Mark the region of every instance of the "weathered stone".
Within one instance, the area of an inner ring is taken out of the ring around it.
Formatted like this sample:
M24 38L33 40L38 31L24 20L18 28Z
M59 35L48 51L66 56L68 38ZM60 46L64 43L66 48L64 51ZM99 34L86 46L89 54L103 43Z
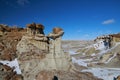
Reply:
M45 37L40 37L36 36L32 37L27 36L27 35L22 37L21 41L18 43L17 48L18 53L20 53L19 58L20 67L22 71L23 77L24 75L24 80L34 80L36 75L39 74L37 73L43 70L47 70L50 71L54 70L69 71L72 65L71 64L71 59L69 54L68 53L64 53L62 49L61 42L61 36L62 36L64 32L62 31L60 32L58 33L60 34L56 34L54 35L53 33L51 37L55 37L54 40L51 41L51 44L49 44L47 43L48 39ZM49 53L48 52L46 53L42 52L39 50L49 51ZM43 55L44 53L44 58ZM48 49L49 46L49 50ZM26 54L28 55L25 55ZM37 55L34 55L35 54ZM38 56L40 57L37 57Z
M36 34L43 34L44 36L44 32L43 29L44 31L44 26L41 24L36 24Z
M101 80L103 79L99 79L93 76L94 75L88 72L84 73L76 71L75 73L67 71L54 71L56 70L50 71L45 70L40 72L39 72L36 77L36 80Z
M18 43L18 45L17 45L17 50L18 52L22 53L22 52L29 52L30 50L34 50L33 46L36 46L37 48L41 50L48 50L48 43L46 41L44 41L44 39L43 40L42 39L40 41L35 39L35 38L32 37L29 37L29 36L23 36L20 42ZM45 38L43 37L43 38Z
M35 36L37 34L43 34L44 36L44 32L43 29L44 31L44 26L41 24L31 23L33 24L29 24L25 25L27 26L27 31L28 35L34 35Z
M23 79L22 75L15 74L17 73L13 71L15 69L1 63L0 64L0 80L23 80Z

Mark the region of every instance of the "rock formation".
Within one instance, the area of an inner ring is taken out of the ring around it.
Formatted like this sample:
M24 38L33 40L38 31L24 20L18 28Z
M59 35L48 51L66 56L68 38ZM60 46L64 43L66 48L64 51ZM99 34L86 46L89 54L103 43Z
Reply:
M120 42L120 33L116 34L113 34L101 36L98 37L94 40L96 44L96 42L100 43L98 42L103 42L104 46L107 48L108 47L109 48L115 45L116 42ZM98 45L95 47L100 47Z
M112 39L112 46L114 46L116 42L120 42L120 33L116 34L110 34L110 35Z
M41 24L32 23L27 25L27 28L24 29L22 28L13 27L11 28L7 26L3 25L1 26L0 24L0 31L4 32L2 33L4 34L0 35L0 80L51 80L53 79L64 80L101 80L96 78L90 73L76 72L77 71L76 69L71 62L71 58L69 54L69 53L63 51L61 45L61 40L64 33L64 31L60 28L54 28L52 32L48 35L46 36L44 33L44 26ZM13 65L12 62L17 64L15 64L14 66L9 65L11 64ZM23 77L20 75L22 72ZM21 67L20 68L20 69L17 68ZM2 69L1 67L2 64ZM19 65L18 63L19 61Z
M42 37L44 35L44 31L42 30L44 30L44 26L41 24L31 23L33 24L27 24L27 33L30 35L36 35L36 34L40 35L41 33Z
M16 57L17 59L16 46L21 39L24 34L24 32L25 32L23 28L19 28L11 27L1 24L3 25L0 25L0 30L3 34L1 35L0 33L0 80L23 80L22 77L23 76L19 74L19 76L16 71L13 71L17 68L15 67L10 67L7 62L15 62L13 61ZM7 64L4 64L5 63Z
M52 71L48 71L44 70L44 71L39 72L37 76L36 75L36 80L101 80L103 79L99 79L95 77L92 76L94 75L88 72L84 73L75 71L74 73L69 71L54 71L56 70Z
M94 40L96 42L94 43L98 43L94 45L94 48L97 50L105 49L109 49L111 47L112 43L112 37L109 35L104 36L106 35L98 37Z
M34 23L30 24L27 24L27 33L30 35L35 35L36 28L36 24Z
M8 33L9 34L11 32L26 32L26 29L17 27L16 26L12 26L10 27L6 25L2 24L0 24L0 36L4 35Z
M44 32L43 29L44 31L44 26L41 24L36 24L36 34L43 34L44 36Z
M52 61L56 61L52 63L55 63L52 65L56 65L53 67L57 67L54 69L61 70L66 70L67 71L70 67L70 59L71 61L70 56L68 53L64 53L62 49L61 38L64 33L64 31L60 28L54 28L52 33L51 33L47 36L53 39L52 41L51 39L50 50L50 55L49 53L47 57L50 58L52 59L50 60L55 59Z
M13 71L15 69L1 63L0 64L0 80L23 80L23 79L22 75L19 75L15 73L17 72Z
M116 79L119 80L120 80L120 74L119 77L118 75Z
M1 36L6 32L10 32L10 28L6 25L2 24L0 24L0 36Z
M49 41L49 39L47 37L43 36L38 36L39 34L43 34L41 33L38 34L38 33L33 36L35 37L28 36L29 34L22 37L21 41L19 42L17 46L17 50L19 54L19 61L21 69L23 73L24 79L27 80L34 80L36 75L39 74L37 73L43 70L49 70L47 71L57 70L68 71L71 67L71 61L70 57L68 53L64 53L61 46L61 38L64 33L62 29L58 28L57 27L58 31L57 33L54 32L49 34L48 37L52 38L54 40ZM40 25L39 24L39 28L44 28ZM31 77L31 73L32 71L32 75ZM50 42L51 44L47 43ZM31 31L30 35L32 33ZM53 30L54 31L55 27ZM41 29L37 29L39 30Z

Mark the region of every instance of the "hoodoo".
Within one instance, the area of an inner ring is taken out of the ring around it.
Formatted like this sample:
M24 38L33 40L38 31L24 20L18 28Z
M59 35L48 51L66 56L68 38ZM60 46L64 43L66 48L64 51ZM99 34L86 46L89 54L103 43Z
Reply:
M33 23L36 25L31 24L27 25L27 34L23 36L21 40L17 45L17 50L19 54L19 59L20 67L21 69L25 80L34 80L36 75L41 71L45 70L52 71L54 70L67 71L71 68L71 59L69 54L68 53L64 53L63 49L62 51L61 39L64 33L63 29L59 28L54 28L52 33L51 33L47 36L45 36L43 30L44 30L44 26L41 24L37 24ZM35 28L32 27L37 27Z

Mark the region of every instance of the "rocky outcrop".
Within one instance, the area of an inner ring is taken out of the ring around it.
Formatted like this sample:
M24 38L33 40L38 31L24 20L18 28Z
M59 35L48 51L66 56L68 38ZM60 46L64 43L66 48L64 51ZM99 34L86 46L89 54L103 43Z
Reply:
M27 24L27 31L28 35L33 35L40 34L44 35L44 31L42 30L44 30L44 26L41 24L31 23L33 24Z
M0 64L0 80L23 80L23 79L22 75L19 75L15 73L17 72L13 71L15 69L1 63Z
M50 71L54 70L69 71L71 67L71 62L70 55L68 53L64 53L62 49L61 48L61 36L63 35L63 31L59 32L61 33L56 34L52 34L52 36L49 35L49 37L53 37L55 38L51 41L50 42L51 44L48 43L48 41L47 37L44 36L44 37L33 36L26 35L22 37L21 41L19 42L17 46L17 50L19 54L18 60L19 58L20 67L22 71L23 77L24 75L24 80L34 80L36 75L41 71L46 70ZM37 39L35 38L37 37Z
M25 33L19 32L8 32L7 34L1 37L0 38L0 60L6 60L10 61L16 58L17 57L16 48L16 47L18 43L21 39L24 34Z
M17 68L15 67L11 67L7 65L10 64L5 62L10 62L10 63L15 61L13 61L16 57L17 59L16 46L21 39L22 37L23 34L24 36L24 31L22 32L20 31L24 29L17 28L15 29L16 28L11 28L5 25L0 25L0 28L2 28L3 35L0 36L0 80L23 80L22 77L23 76L19 74L19 76L16 71L13 71ZM4 64L5 63L7 64Z
M2 37L0 34L0 80L53 80L57 79L60 80L100 80L96 78L90 73L86 73L86 74L82 72L78 73L76 69L71 62L71 58L69 54L69 53L63 51L62 49L61 42L64 31L60 28L54 28L52 33L51 33L47 36L46 37L43 31L44 30L44 26L41 24L37 24L33 23L32 26L30 23L26 29L18 28L14 27L14 28L7 27L3 27L3 24L1 30L3 33ZM23 76L19 75L22 74ZM18 63L19 60L19 65ZM20 65L20 70L19 68Z
M75 71L75 73L67 71L58 71L52 70L54 71L49 71L43 70L45 71L41 71L41 72L37 74L36 79L37 80L101 80L103 79L99 79L95 77L90 73L88 72L84 73Z
M26 29L22 28L21 28L14 26L9 27L8 25L0 24L0 36L2 36L8 34L10 33L8 32L26 32Z
M116 34L110 34L110 35L112 38L113 42L120 42L120 33Z
M0 44L0 53L3 49L4 51L4 46L1 42Z
M115 78L113 79L115 80L120 80L120 75L119 75Z

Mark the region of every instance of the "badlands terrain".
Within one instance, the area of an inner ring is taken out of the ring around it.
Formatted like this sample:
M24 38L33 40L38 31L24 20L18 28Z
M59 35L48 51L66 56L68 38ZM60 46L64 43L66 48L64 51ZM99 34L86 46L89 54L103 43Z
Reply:
M72 59L74 57L70 56L71 52L69 52L70 50L73 51L72 48L65 48L65 50L63 50L62 45L65 46L63 45L67 46L69 44L61 44L61 38L64 32L59 28L56 29L60 30L59 33L53 34L55 33L49 33L51 34L46 37L43 33L43 25L34 23L34 27L33 24L31 24L27 25L27 28L24 28L10 27L6 25L1 24L0 27L0 80L103 80L95 76L90 72L84 72L81 70L86 69L88 68L77 63L74 63ZM73 48L76 50L81 47L80 46L80 45L76 47ZM48 37L52 38L54 39L49 40ZM42 29L42 34L41 32Z
M74 41L76 40L72 41L67 40L62 42L63 43L62 48L63 46L64 51L68 51L70 54L72 58L72 61L77 68L79 69L78 65L83 67L82 70L80 69L82 72L90 72L94 74L94 76L96 76L103 79L104 80L112 80L119 75L120 75L120 65L119 61L120 57L119 55L120 49L120 43L118 42L112 47L108 49L95 50L94 45L97 44L93 41L83 41L85 40L79 41Z
M98 37L98 42L92 41L86 41L84 40L80 41L72 40L62 41L61 38L64 34L63 30L59 28L55 28L54 27L53 32L48 35L44 35L43 29L44 29L43 25L33 23L35 24L30 24L25 28L10 27L5 25L0 25L0 80L113 80L114 76L116 78L120 73L120 62L119 64L120 58L120 45L119 41L115 42L112 46L109 47L104 45L103 41L101 42ZM54 30L56 29L58 30L55 34Z

